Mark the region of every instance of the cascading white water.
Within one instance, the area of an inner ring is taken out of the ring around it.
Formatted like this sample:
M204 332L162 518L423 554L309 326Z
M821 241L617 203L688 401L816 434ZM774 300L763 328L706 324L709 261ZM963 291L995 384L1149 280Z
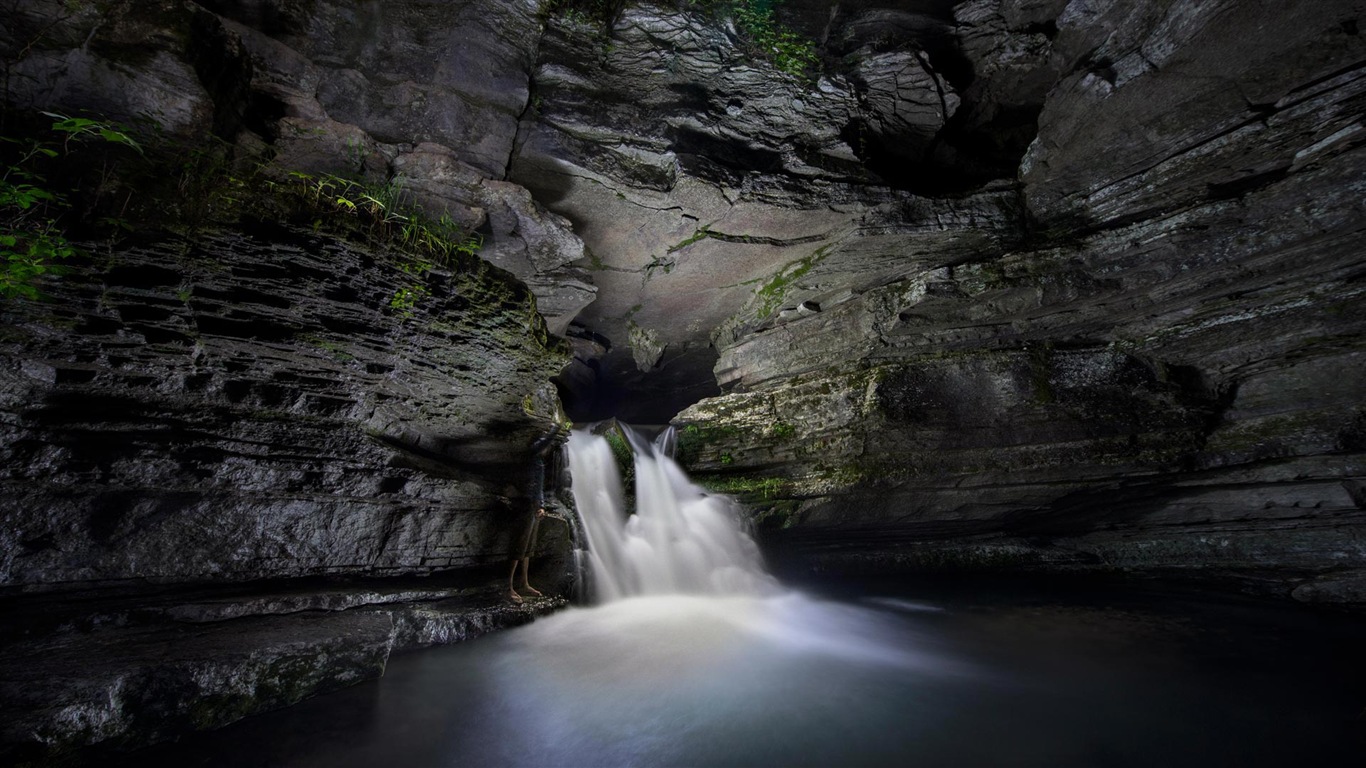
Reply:
M621 479L607 439L578 430L569 437L569 454L575 502L585 527L592 592L596 602L609 602L627 597L664 594L763 595L776 591L776 583L766 572L757 546L743 530L735 502L723 495L710 494L689 480L677 463L662 451L626 431L635 449L636 512L627 512Z

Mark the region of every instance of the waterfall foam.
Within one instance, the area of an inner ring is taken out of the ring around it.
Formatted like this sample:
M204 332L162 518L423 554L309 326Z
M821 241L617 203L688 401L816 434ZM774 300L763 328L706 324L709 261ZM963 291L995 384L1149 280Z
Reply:
M581 430L571 433L568 446L575 502L584 525L591 592L595 602L608 602L634 596L677 594L712 595L763 595L777 592L776 581L766 573L758 547L742 526L738 505L725 495L712 494L690 481L683 470L667 453L668 439L658 445L647 442L627 427L621 427L634 449L635 512L628 511L620 473L607 439Z

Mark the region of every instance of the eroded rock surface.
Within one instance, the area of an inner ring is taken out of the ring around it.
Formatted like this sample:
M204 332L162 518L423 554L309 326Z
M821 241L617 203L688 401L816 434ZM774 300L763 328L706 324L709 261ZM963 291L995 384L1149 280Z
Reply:
M266 152L273 167L285 171L339 175L393 183L433 216L445 215L483 238L485 256L531 286L553 331L559 334L594 295L594 288L571 263L583 257L582 244L562 218L549 212L518 185L505 181L520 118L528 103L528 74L539 28L535 5L485 0L457 3L409 1L379 4L210 1L202 3L130 3L107 7L42 0L22 6L0 43L15 61L7 66L8 102L19 107L95 114L118 120L155 123L162 133L201 143L215 137L249 154Z
M586 266L601 293L579 316L577 335L602 342L599 357L581 358L595 369L598 401L573 402L588 419L615 413L627 419L658 420L715 388L710 371L714 358L713 335L732 333L735 316L757 293L763 317L778 310L785 284L819 260L840 267L846 276L831 281L832 295L866 288L906 269L905 262L926 251L946 251L968 259L982 244L1013 236L1018 209L1013 192L994 186L956 200L925 196L924 190L938 187L940 157L954 154L942 140L962 104L942 60L951 21L870 8L835 17L831 45L847 51L845 61L814 80L783 72L749 48L744 35L705 12L644 5L627 7L608 29L574 16L552 19L542 43L533 80L533 109L524 117L511 177L529 188L553 210L568 217L587 248ZM658 362L641 366L634 338L650 333L666 348ZM877 26L886 14L905 25Z
M6 713L0 753L41 761L81 746L131 747L226 723L381 674L391 651L462 640L522 622L562 601L517 611L505 606L507 562L527 514L528 446L549 427L557 401L548 381L568 359L564 343L548 335L529 290L509 274L473 258L421 277L403 269L402 256L305 232L264 225L258 229L150 239L109 252L94 244L89 262L45 287L50 301L6 303L0 351L0 431L5 471L0 478L3 610L11 623L1 638L0 705ZM387 578L454 573L497 583L472 604L464 591L418 585L345 587L301 592L280 587L306 576ZM554 593L569 589L568 532L544 525L538 554L538 584ZM392 297L421 281L424 299L409 309L395 308ZM227 597L217 597L206 585L241 584Z
M527 471L525 450L547 424L525 413L526 405L564 363L564 351L546 333L529 293L511 277L477 260L428 280L431 296L407 316L390 305L395 293L416 280L387 256L308 234L275 229L256 236L228 233L129 247L50 286L53 302L7 303L3 358L4 466L3 585L26 588L124 580L244 580L348 572L410 574L492 563L507 557L510 521Z
M999 236L962 255L937 249L905 263L905 275L831 298L830 285L848 285L832 258L811 265L789 284L776 318L718 336L717 379L734 393L702 402L678 417L692 424L698 464L717 473L713 481L764 506L773 551L794 567L890 570L952 568L1086 569L1200 575L1302 600L1351 601L1363 568L1363 409L1362 184L1366 162L1359 137L1362 43L1351 3L1307 7L1075 3L1066 4L964 3L954 13L988 79L966 90L969 102L997 77L1044 98L1036 137L1021 165L1021 237Z

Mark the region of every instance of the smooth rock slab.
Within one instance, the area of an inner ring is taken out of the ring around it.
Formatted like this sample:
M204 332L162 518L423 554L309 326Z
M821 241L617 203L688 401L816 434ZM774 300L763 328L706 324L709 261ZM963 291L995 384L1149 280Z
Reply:
M567 603L561 598L546 598L515 605L505 602L497 590L447 590L304 594L230 598L169 607L162 613L177 623L122 627L88 632L71 632L13 643L0 652L0 758L43 763L65 753L89 747L127 749L159 742L186 732L221 727L249 715L281 708L318 694L382 676L390 653L465 640L528 622ZM312 605L313 609L286 615L253 615L231 620L206 620L205 607L211 603L220 608L216 616L281 610L284 605ZM381 602L343 611L315 610L319 606ZM383 602L420 596L445 598L424 602Z

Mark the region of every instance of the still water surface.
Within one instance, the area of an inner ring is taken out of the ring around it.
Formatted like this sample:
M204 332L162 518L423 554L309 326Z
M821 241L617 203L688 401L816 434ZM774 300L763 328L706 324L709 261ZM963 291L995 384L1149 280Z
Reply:
M941 586L862 584L820 597L800 592L741 597L648 596L559 613L528 626L468 643L395 658L384 678L136 756L135 764L227 766L924 766L1361 766L1366 762L1366 628L1360 620L1244 601L1120 589L1080 593L1005 585Z

